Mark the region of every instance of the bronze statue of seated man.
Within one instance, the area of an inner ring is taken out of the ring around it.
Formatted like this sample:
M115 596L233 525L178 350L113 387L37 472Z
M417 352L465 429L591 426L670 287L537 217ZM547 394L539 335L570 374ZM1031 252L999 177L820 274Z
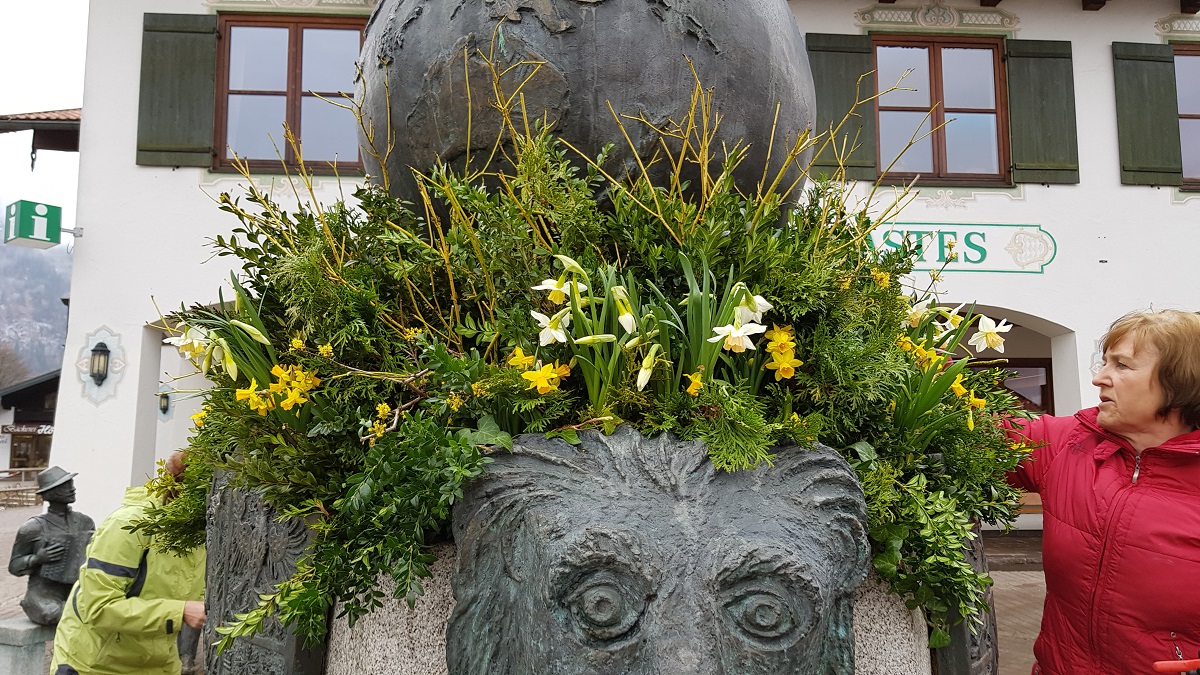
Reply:
M16 535L9 565L10 573L17 576L29 576L27 591L20 604L30 620L41 625L55 625L59 620L72 585L78 579L79 567L83 564L85 551L95 529L94 521L86 515L72 510L70 504L74 502L76 493L73 480L76 475L54 466L38 474L38 493L48 505L47 512L30 518L19 529Z

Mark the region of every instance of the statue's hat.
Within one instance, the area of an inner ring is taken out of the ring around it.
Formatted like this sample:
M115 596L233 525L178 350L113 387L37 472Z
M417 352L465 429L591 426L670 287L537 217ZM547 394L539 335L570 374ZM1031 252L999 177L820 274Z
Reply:
M78 473L69 473L56 465L41 472L37 475L38 489L35 491L40 494L59 486L74 478Z

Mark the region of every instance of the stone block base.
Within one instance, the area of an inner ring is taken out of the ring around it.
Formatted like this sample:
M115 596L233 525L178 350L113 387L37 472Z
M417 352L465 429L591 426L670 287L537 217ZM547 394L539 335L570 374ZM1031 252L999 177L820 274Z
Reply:
M46 665L46 643L54 639L55 627L35 624L24 617L0 620L0 672L9 675L44 675Z

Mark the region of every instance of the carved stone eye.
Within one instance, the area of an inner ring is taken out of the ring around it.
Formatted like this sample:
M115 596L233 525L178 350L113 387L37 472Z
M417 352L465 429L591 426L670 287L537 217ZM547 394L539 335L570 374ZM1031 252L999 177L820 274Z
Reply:
M726 593L724 607L727 618L744 637L768 648L786 648L806 635L811 628L815 618L811 603L806 598L800 597L774 584L741 584Z
M613 641L625 636L635 626L645 607L644 594L637 593L614 574L607 572L600 572L587 577L564 598L564 603L571 613L580 630L594 639L605 641Z

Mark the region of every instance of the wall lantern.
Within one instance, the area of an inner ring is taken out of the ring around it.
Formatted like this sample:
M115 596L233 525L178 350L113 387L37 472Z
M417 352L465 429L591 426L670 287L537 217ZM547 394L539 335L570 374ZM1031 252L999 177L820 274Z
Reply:
M108 376L110 350L104 342L99 342L92 348L91 353L89 369L89 374L97 386L100 386Z
M170 407L170 394L165 392L160 394L158 404L158 408L160 412L165 415L168 411Z

